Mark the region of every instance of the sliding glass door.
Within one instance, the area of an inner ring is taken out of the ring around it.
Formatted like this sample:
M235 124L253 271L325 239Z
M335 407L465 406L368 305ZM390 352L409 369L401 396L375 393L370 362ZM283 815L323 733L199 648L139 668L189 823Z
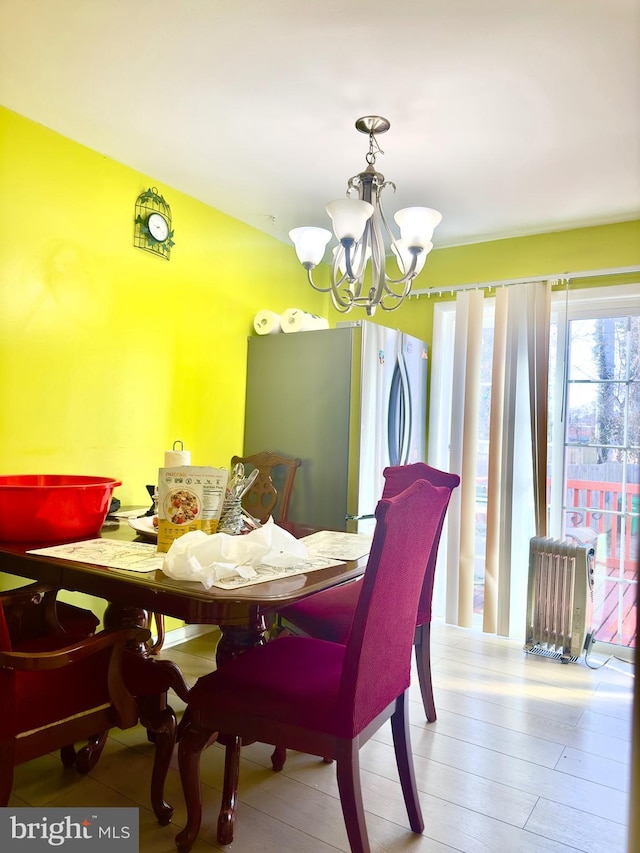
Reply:
M593 295L589 298L571 298L556 313L552 339L555 343L554 398L551 451L551 503L550 526L553 533L562 538L594 546L596 552L592 623L596 640L631 647L636 646L637 630L636 596L638 580L638 544L640 517L640 307L626 299L604 298L596 300Z
M638 581L638 551L640 535L640 288L635 286L585 288L566 292L556 289L552 295L549 378L547 498L549 536L594 546L596 553L592 624L596 640L635 648L637 636L636 594ZM491 411L497 398L492 387L495 299L487 296L484 301L479 377L473 564L473 600L474 624L484 625L493 579L487 575L487 492ZM456 325L455 302L435 306L429 433L429 461L437 467L457 470L449 452L455 415L452 405L453 390L458 380L452 368ZM518 547L528 544L528 537L534 535L532 489L519 486L531 477L531 457L526 453L516 453L504 463L512 465L514 474L512 494L508 496L531 520L528 534L523 526L513 538ZM435 611L442 616L456 586L455 577L459 565L455 545L449 539L442 549L436 581ZM511 561L511 634L523 633L528 562L522 555ZM527 426L518 421L515 432L525 434ZM453 523L449 525L453 538L460 535ZM449 516L455 520L455 501Z

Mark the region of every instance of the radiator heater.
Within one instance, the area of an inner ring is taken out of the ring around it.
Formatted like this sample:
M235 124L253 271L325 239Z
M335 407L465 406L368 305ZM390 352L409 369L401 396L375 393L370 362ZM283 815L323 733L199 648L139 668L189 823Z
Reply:
M535 537L530 540L526 640L524 648L526 652L559 659L564 663L577 661L585 648L585 642L590 631L591 605L591 592L593 584L593 567L595 552L592 547L564 542L547 538Z

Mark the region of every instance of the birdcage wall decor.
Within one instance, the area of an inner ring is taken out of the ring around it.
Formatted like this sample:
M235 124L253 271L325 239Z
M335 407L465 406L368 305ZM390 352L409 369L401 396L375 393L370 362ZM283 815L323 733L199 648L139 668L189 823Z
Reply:
M163 258L169 261L171 249L175 244L173 239L174 233L172 226L171 209L168 203L155 187L151 187L139 195L136 201L134 223L134 246Z

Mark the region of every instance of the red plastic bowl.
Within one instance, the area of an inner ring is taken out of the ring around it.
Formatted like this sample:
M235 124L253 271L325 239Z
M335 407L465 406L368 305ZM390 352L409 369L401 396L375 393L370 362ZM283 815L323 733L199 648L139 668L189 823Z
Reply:
M104 522L109 509L114 489L123 483L111 478L68 475L0 475L0 540L18 542L60 542L89 537L97 534Z

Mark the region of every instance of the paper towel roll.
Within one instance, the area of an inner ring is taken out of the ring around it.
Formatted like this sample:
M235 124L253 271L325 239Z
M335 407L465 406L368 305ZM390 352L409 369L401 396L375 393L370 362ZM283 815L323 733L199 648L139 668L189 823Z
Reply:
M279 333L282 329L281 323L282 317L278 314L268 310L261 310L256 315L254 319L254 328L257 334L262 335Z
M324 329L329 329L329 324L327 319L301 310L296 308L289 308L282 313L281 323L283 332L288 333Z
M175 441L173 445L173 449L165 451L164 458L164 468L170 468L182 466L189 466L191 463L191 455L190 451L185 451L184 446L182 441ZM177 451L176 446L179 446L181 449Z

